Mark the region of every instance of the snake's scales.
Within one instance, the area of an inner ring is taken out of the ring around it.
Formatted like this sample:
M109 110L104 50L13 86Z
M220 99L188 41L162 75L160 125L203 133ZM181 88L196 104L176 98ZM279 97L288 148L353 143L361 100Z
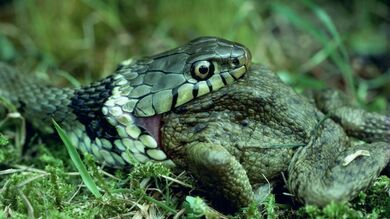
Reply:
M149 57L130 62L126 61L121 64L113 75L79 89L55 88L45 85L31 78L27 78L5 64L0 63L0 96L12 102L22 114L36 126L41 127L51 123L51 118L55 118L67 132L73 144L82 151L92 154L98 162L115 167L131 165L135 162L143 163L151 160L164 163L168 165L173 165L160 146L158 128L159 114L165 113L195 98L219 89L224 86L232 83L246 72L251 60L250 52L242 45L218 38L212 37L202 37L194 40L178 48Z

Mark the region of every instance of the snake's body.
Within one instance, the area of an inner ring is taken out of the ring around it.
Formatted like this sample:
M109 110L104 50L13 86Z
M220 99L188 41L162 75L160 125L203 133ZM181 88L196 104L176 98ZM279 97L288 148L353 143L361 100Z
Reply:
M7 65L0 63L0 96L11 101L24 116L36 126L41 127L51 123L52 118L59 122L66 131L73 144L82 151L92 154L98 162L114 167L121 167L131 165L137 162L157 161L169 165L173 165L161 147L158 130L159 115L167 112L195 98L216 90L232 83L243 75L248 69L251 57L249 51L242 45L217 38L209 37L205 37L196 39L181 47L153 56L140 59L132 62L126 61L121 64L113 75L79 89L66 88L62 89L44 85L34 79L26 78Z

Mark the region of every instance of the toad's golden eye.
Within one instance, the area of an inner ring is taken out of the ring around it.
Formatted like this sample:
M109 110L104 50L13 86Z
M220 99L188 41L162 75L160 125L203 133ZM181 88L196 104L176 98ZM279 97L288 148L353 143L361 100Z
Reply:
M213 74L215 70L214 64L212 62L206 61L199 61L194 63L193 63L191 67L191 71L192 77L198 80L205 80L211 77Z

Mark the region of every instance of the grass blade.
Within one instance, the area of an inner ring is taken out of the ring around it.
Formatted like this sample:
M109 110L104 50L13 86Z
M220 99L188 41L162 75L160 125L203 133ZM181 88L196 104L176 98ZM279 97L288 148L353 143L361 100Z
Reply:
M311 1L307 0L301 0L304 4L308 6L325 26L330 34L332 35L334 40L338 46L341 57L340 56L341 61L340 59L339 67L344 71L342 71L344 78L346 81L348 88L352 95L356 98L356 90L354 86L354 80L352 67L351 67L349 58L348 53L345 47L342 39L336 28L336 27L332 21L332 20L324 10L317 5Z
M95 197L99 198L102 196L99 191L96 184L95 183L92 178L89 174L76 149L71 143L68 137L65 132L57 123L53 118L53 123L56 130L66 147L67 150L71 158L71 159L78 170L81 176L84 183L87 187L93 194Z
M343 45L342 40L335 27L331 20L324 10L321 9L317 6L312 4L311 5L309 1L305 1L306 3L325 26L327 31L330 32L332 37L329 37L325 31L319 28L312 22L306 19L299 15L299 13L290 7L283 4L277 3L273 3L272 6L273 11L277 13L281 16L287 18L290 23L312 35L316 39L324 46L324 51L328 50L331 59L340 70L345 81L346 82L348 91L352 96L354 101L358 100L357 99L356 90L354 84L353 72L349 62L347 54L345 54L345 49ZM330 49L334 46L337 47L334 49Z

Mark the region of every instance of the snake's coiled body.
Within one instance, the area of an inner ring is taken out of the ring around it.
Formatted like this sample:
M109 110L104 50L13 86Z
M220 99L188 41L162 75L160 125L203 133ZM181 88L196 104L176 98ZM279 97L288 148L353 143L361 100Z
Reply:
M76 117L68 106L71 102L70 97L74 96L74 90L67 88L58 88L50 87L35 79L21 74L16 70L5 64L0 62L0 97L11 102L11 103L17 107L18 111L24 115L30 121L36 126L45 125L50 124L50 119L53 118L58 121L71 121L77 118Z
M251 58L250 53L243 45L212 37L205 37L196 39L181 47L153 56L140 59L132 62L126 61L121 64L113 75L80 89L56 88L44 85L34 79L25 78L7 65L0 63L0 96L12 102L23 115L37 127L47 126L52 118L59 122L67 132L73 144L82 151L92 154L98 162L114 167L127 166L139 162L156 161L169 165L173 165L160 146L159 133L159 115L167 112L195 98L219 89L234 82L246 72L250 64Z

